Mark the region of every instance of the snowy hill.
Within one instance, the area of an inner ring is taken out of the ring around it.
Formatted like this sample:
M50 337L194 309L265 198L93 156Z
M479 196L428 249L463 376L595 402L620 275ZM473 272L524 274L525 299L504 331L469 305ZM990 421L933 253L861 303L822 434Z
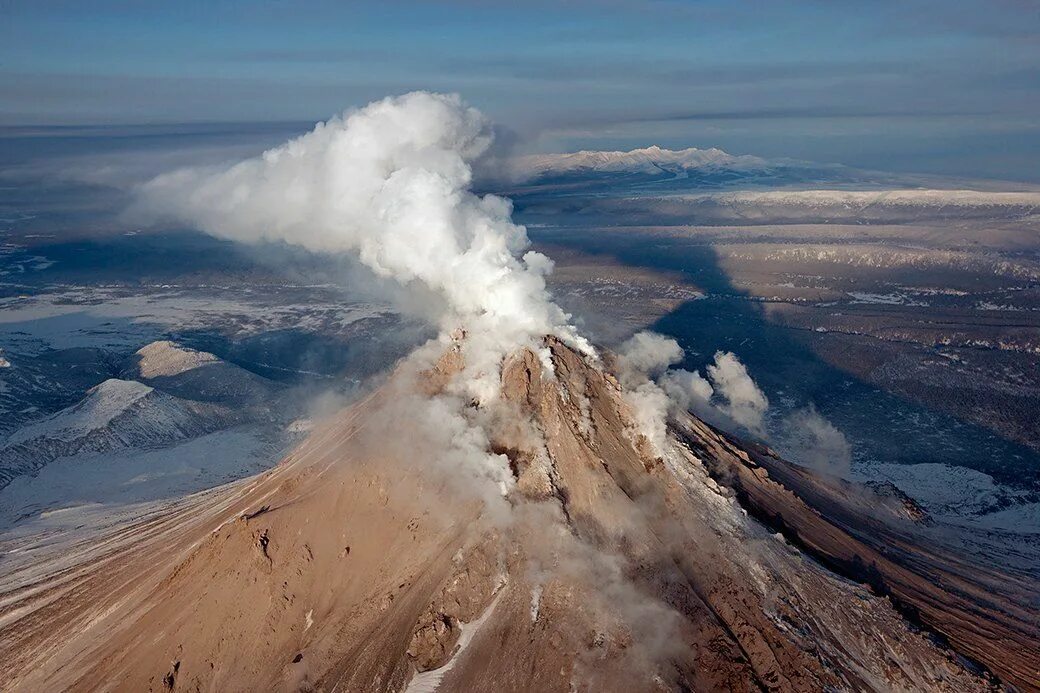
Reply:
M569 190L585 190L611 194L626 190L673 192L709 190L744 187L816 187L822 185L913 185L906 178L858 170L839 165L818 163L789 159L767 159L750 155L734 155L717 148L671 150L655 146L626 151L581 151L572 153L523 156L511 161L510 180L521 185L520 190L510 190L509 195L523 197L526 193L561 186Z
M170 377L211 364L219 363L219 358L212 354L183 347L173 342L166 340L152 342L136 352L136 369L139 376L144 379L163 377Z
M518 173L528 178L546 175L579 172L617 172L655 174L666 172L676 173L693 169L729 169L745 171L761 170L770 167L769 162L762 158L746 155L733 155L716 148L705 149L691 148L671 150L655 146L627 151L591 151L585 150L573 153L536 155L521 158L516 163Z
M164 393L137 381L110 379L91 389L82 401L38 422L24 427L13 433L0 451L0 487L7 485L11 479L21 474L32 473L53 460L83 452L103 452L134 448L154 448L203 435L233 424L239 418L233 411L211 404L186 400Z
M261 406L265 409L283 387L273 382L219 358L213 354L185 347L170 341L152 342L136 352L122 371L122 378L141 381L174 395L187 399L233 405L238 407Z

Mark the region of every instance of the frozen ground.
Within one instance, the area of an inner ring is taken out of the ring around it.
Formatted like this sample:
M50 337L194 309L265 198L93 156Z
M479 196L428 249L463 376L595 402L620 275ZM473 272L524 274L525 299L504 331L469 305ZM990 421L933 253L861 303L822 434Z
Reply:
M209 434L168 447L157 449L136 449L98 454L88 453L62 458L45 466L34 476L18 477L0 493L0 526L9 530L15 525L45 529L76 526L88 520L94 522L108 515L125 512L126 506L178 497L256 473L272 465L294 438L283 439L258 426L246 425Z
M990 529L1029 534L1040 534L1040 494L1013 488L996 483L991 476L971 469L936 463L925 463L910 465L886 464L860 464L849 477L857 481L885 481L890 482L917 502L935 518L955 524L964 524L982 529Z
M294 293L300 298L320 296L322 290L331 291L334 287L191 286L162 285L141 287L80 285L59 287L42 293L0 299L0 340L8 351L32 354L42 350L81 347L116 349L137 345L169 333L218 327L240 337L289 328L307 331L340 331L361 320L385 318L394 314L387 304L337 301L331 297L307 303L285 303L286 294Z

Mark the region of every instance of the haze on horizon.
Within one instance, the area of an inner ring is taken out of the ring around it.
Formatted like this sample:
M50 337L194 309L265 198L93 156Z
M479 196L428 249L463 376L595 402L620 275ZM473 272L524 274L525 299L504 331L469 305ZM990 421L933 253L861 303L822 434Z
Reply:
M382 96L419 89L458 93L508 130L522 150L627 149L655 144L667 147L720 147L733 153L835 162L859 167L1029 181L1039 180L1040 129L1035 116L1040 106L1040 8L1027 1L875 3L868 6L800 1L740 6L719 2L537 2L515 7L500 2L276 3L258 7L235 3L15 2L0 5L0 126L26 126L293 121L304 132L311 123ZM4 128L6 134L26 135L26 130Z

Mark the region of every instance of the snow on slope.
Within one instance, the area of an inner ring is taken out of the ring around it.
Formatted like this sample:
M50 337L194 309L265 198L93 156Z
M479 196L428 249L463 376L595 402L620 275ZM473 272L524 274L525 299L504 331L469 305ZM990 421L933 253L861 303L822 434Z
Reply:
M620 195L638 188L640 204L662 203L707 208L725 208L741 214L790 210L859 214L868 210L873 214L922 209L942 210L945 215L966 212L1034 214L1040 209L1040 188L1017 183L1013 189L995 188L993 182L861 170L839 165L787 159L766 159L749 155L732 155L717 148L670 150L654 146L630 151L581 151L573 153L533 155L516 158L512 163L513 178L520 181L577 182L604 187L599 191ZM727 192L707 192L722 187L731 189Z
M1011 488L997 483L990 475L968 468L939 463L902 464L884 463L867 463L855 470L854 477L858 481L877 480L890 482L917 502L933 516L949 522L1030 534L1040 533L1040 515L1035 493Z
M704 186L690 173L691 185L679 187L670 181L661 182L657 189L605 178L593 183L600 195L586 197L579 203L569 199L566 206L548 196L533 207L538 214L559 214L561 210L596 218L610 218L613 223L652 225L695 222L699 224L864 223L903 224L913 222L978 219L1034 222L1040 215L1040 191L996 191L941 188L938 181L930 188L900 188L897 180L882 187L868 180L855 182L804 180L783 176L751 176L732 175L729 182ZM759 185L759 189L717 190L721 185ZM835 188L834 185L857 185L857 190Z
M154 391L151 387L135 381L109 379L92 389L83 401L44 420L27 426L12 434L8 441L9 446L43 438L67 442L75 440L107 426L118 416L125 413L128 408Z
M139 380L175 396L198 401L218 403L239 407L257 407L268 411L282 389L279 385L209 353L182 346L170 341L163 340L151 343L135 352L122 372L122 377L129 380Z
M80 526L124 512L129 505L176 497L208 488L263 470L279 457L285 447L278 441L270 441L257 426L239 426L229 430L219 431L161 449L108 451L103 453L86 452L56 460L41 468L36 475L21 475L0 492L0 528L8 529L18 525L22 534Z
M196 437L230 425L237 418L234 413L222 407L178 398L136 381L109 379L90 390L85 398L76 404L13 433L0 451L0 489L20 474L32 473L55 459L81 453L137 448L152 448Z

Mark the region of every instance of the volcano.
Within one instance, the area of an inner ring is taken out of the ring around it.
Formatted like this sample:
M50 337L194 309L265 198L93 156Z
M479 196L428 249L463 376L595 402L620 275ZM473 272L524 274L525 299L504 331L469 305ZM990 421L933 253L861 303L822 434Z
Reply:
M276 467L261 475L192 496L57 555L27 563L0 583L0 674L5 690L293 691L912 690L961 691L1040 687L1040 620L1036 583L924 538L928 518L907 498L816 475L685 413L670 421L664 450L643 436L608 355L601 361L548 336L540 348L519 348L500 365L500 396L492 403L471 402L470 409L486 409L487 450L509 469L499 492L433 455L425 437L421 412L401 405L406 401L436 401L462 367L464 352L454 343L429 368L399 368L386 383L324 424Z

